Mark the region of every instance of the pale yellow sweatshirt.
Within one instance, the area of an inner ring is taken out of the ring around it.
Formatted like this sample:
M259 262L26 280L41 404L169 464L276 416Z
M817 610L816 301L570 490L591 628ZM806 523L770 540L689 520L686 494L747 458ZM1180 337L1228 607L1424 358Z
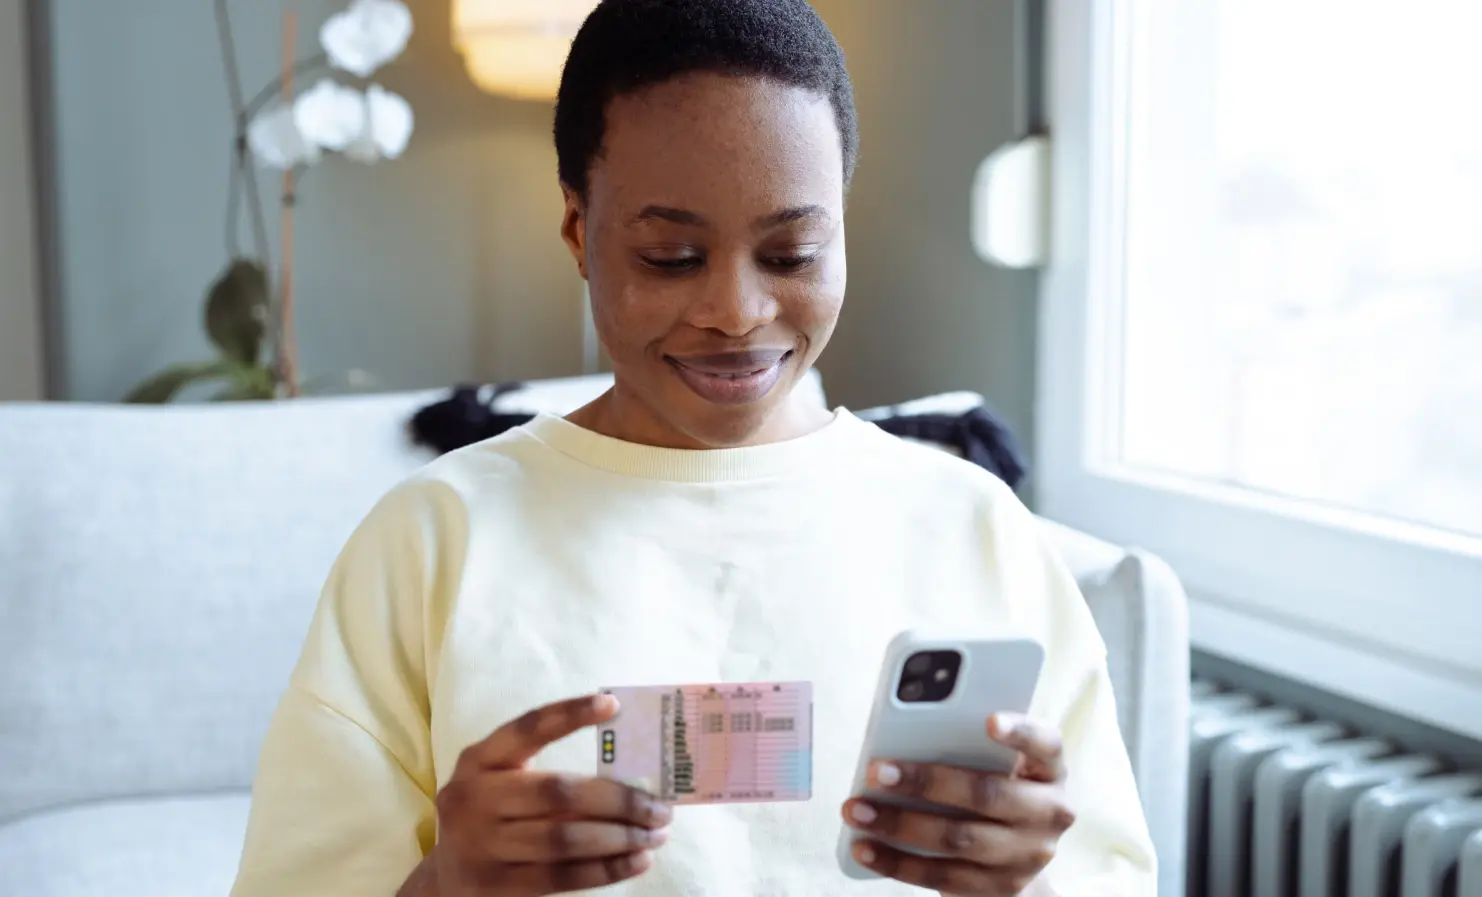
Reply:
M680 808L652 871L603 894L727 897L920 894L896 882L852 882L838 870L833 852L885 645L902 628L1015 631L1040 639L1049 652L1031 714L1062 726L1077 817L1047 874L1064 897L1153 897L1155 861L1117 721L1101 641L1077 588L1027 509L990 473L941 452L907 443L841 410L825 428L797 440L751 448L700 452L659 449L612 440L553 416L440 458L385 497L352 536L328 579L304 649L263 747L235 897L366 897L393 894L436 841L434 798L462 749L528 709L609 686L747 680L810 680L815 700L814 794L810 802ZM535 768L594 774L595 735L583 731L539 755Z

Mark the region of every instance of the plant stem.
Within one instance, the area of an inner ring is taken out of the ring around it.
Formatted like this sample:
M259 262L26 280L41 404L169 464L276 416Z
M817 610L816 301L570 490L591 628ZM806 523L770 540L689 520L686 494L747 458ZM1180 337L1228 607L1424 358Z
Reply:
M289 397L298 397L300 392L297 364L297 351L294 327L293 262L293 232L295 196L295 177L292 169L283 172L281 214L280 285L278 359L280 373ZM280 79L282 93L285 104L292 102L295 67L293 60L296 42L297 22L295 12L290 9L284 13L283 40L284 71Z
M253 168L248 153L242 116L245 108L232 28L226 0L215 0L215 13L228 90L236 132L233 150L235 159L232 189L234 198L238 177L245 184L247 203L252 222L254 242L257 255L265 266L270 266L265 218ZM228 250L236 255L236 201L229 201Z
M228 193L225 232L225 240L228 257L234 259L242 256L239 232L240 206L241 192L240 157L234 144L231 152L228 173Z
M253 118L272 100L284 92L285 81L291 82L294 78L310 74L330 67L327 54L320 54L300 60L266 85L253 99L245 104L238 115L237 126L240 133L245 133Z

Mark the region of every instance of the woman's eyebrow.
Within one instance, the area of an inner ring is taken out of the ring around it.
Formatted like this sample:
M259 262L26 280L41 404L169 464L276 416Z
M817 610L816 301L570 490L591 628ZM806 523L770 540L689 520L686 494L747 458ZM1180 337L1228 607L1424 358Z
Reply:
M787 224L803 221L816 220L827 220L829 216L828 212L824 207L814 204L809 204L787 208L756 219L753 223L754 230L764 230Z
M712 226L705 217L695 212L679 208L657 205L647 205L629 220L630 226L655 221L662 221L685 226L707 228ZM753 230L764 230L791 223L809 220L826 220L829 216L825 207L814 204L786 208L763 216L753 222Z
M644 208L629 221L630 226L655 221L665 221L685 226L704 227L710 227L709 222L702 216L692 211L671 207L655 205L649 205Z

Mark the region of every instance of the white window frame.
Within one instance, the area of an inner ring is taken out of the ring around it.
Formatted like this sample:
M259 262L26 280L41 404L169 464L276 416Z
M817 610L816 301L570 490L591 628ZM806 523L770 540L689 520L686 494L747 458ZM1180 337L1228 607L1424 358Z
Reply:
M1046 60L1047 103L1052 135L1052 246L1041 284L1035 496L1042 514L1116 543L1140 546L1163 557L1178 571L1189 594L1193 646L1470 736L1482 738L1482 540L1128 467L1117 463L1112 448L1122 295L1119 251L1124 130L1128 13L1135 0L1048 0Z

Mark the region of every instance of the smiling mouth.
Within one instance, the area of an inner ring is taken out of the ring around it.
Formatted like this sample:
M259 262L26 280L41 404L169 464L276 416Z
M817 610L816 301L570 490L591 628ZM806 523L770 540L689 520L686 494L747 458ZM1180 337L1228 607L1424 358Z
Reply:
M791 350L754 350L754 351L683 357L666 356L665 360L690 390L708 402L724 405L742 405L760 400L772 391L780 380L782 372L795 353Z

